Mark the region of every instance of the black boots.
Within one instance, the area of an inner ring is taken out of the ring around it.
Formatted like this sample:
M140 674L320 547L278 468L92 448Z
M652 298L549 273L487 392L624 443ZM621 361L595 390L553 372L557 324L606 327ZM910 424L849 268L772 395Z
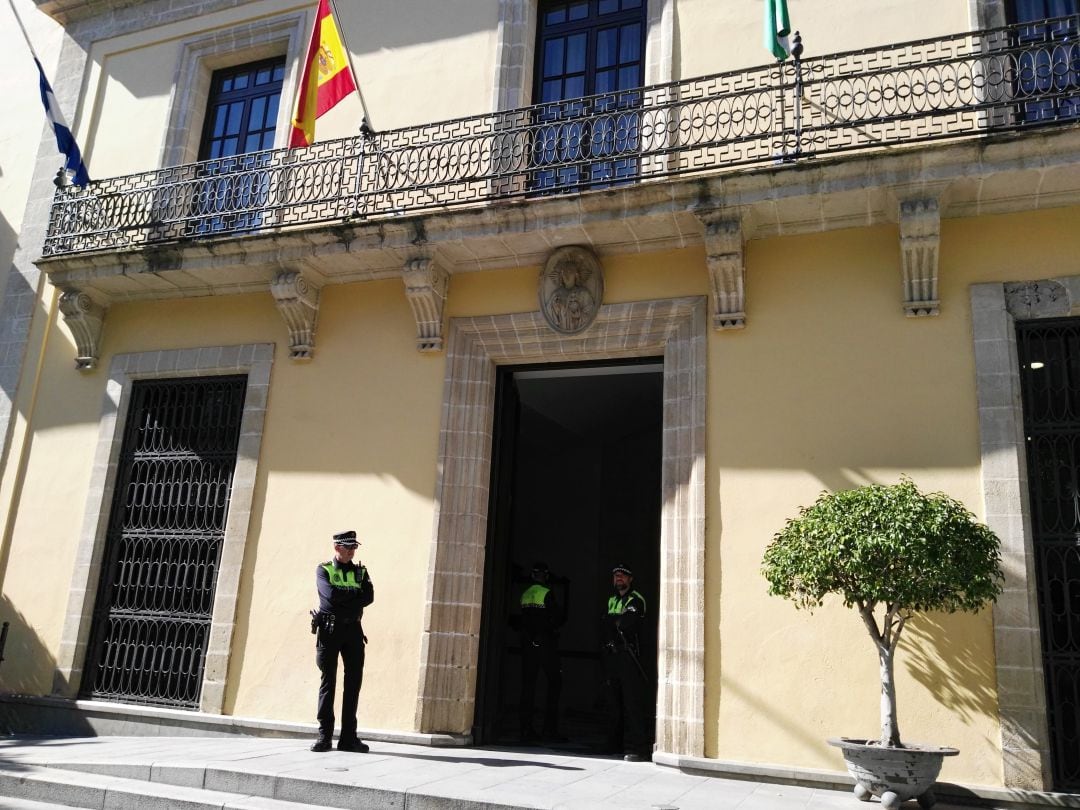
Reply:
M337 750L346 752L365 753L369 753L369 746L355 737L340 738L337 745ZM331 738L320 736L310 747L311 751L319 753L330 751L333 747Z
M369 746L355 737L350 738L340 738L337 745L337 750L342 751L360 753L369 753Z

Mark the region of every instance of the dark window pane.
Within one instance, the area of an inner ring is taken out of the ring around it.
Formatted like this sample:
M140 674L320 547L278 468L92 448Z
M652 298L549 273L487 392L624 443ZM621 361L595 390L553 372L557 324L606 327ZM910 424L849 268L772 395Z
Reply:
M265 127L266 97L258 97L253 100L251 106L251 111L249 115L249 126L256 129L261 129Z
M271 128L271 132L276 125L276 122L280 99L280 94L275 94L269 97L268 102L268 108L266 116L266 126Z
M242 74L234 77L234 89L239 90L245 89L248 87L249 79L249 74Z
M233 82L232 78L226 78L222 83L221 92L230 92L233 88Z
M228 118L226 129L226 134L231 135L239 134L242 121L243 113L245 105L241 102L237 102L229 105Z
M271 79L272 72L270 68L265 68L258 71L256 74L255 85L263 85L269 82Z
M257 133L252 133L247 136L244 146L244 151L249 152L258 151L261 146L261 136Z
M616 62L616 55L618 36L618 30L614 28L610 28L599 31L597 36L596 67L599 69L613 66Z
M280 82L283 80L285 71L284 65L279 65L274 68L273 75L273 80L276 82Z
M221 141L214 141L211 145L209 156L210 159L216 159L221 157Z
M221 156L232 156L237 154L238 138L227 138L223 141Z
M641 31L639 23L622 26L619 56L619 60L622 64L639 61L640 56L640 35Z
M545 25L555 25L563 23L566 21L566 11L565 6L548 12L545 17Z
M214 115L214 120L212 130L212 137L219 138L223 136L226 119L227 107L223 105L216 108Z
M270 129L263 133L262 138L261 149L265 150L273 148L274 144L274 130Z
M580 73L585 71L586 59L587 34L581 33L572 35L566 38L566 62L565 73Z
M544 69L543 75L545 78L560 75L564 73L564 38L554 38L545 42L543 67Z
M643 74L641 37L644 26L644 3L639 0L590 0L586 14L584 0L540 0L539 11L542 22L537 53L534 99L546 105L535 113L536 129L530 149L535 170L529 177L530 188L547 193L608 185L636 178L639 170L639 113L632 109L642 104L640 86ZM560 53L546 53L546 43L557 36L563 42ZM566 17L550 13L568 10ZM585 97L596 95L600 97L586 102ZM557 17L558 23L548 24Z

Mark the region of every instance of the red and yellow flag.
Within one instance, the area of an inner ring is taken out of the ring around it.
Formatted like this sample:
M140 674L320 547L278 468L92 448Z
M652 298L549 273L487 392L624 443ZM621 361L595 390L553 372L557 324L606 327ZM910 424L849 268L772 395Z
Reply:
M318 11L302 75L290 143L290 148L310 145L314 142L315 121L356 89L345 46L332 12L329 0L319 0Z

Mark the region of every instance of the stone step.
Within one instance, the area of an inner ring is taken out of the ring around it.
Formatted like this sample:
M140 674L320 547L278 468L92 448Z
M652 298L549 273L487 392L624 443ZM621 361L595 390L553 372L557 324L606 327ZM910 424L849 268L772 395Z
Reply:
M64 805L51 803L26 800L9 797L0 796L0 810L71 810L70 805Z
M0 767L0 808L6 810L44 810L57 807L120 810L325 810L326 805L303 803L240 792L231 792L139 778L127 778L103 772L122 770L116 763L80 763L78 769L2 763Z

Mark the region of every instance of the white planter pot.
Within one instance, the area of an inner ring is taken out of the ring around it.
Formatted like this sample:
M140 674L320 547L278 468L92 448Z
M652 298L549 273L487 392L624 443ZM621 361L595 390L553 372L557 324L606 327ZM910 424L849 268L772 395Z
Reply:
M896 810L902 802L914 798L926 810L937 801L931 789L940 771L944 757L957 755L959 751L953 748L918 745L911 745L901 748L884 747L871 740L848 738L831 738L827 743L841 749L849 774L857 781L853 792L860 801L867 801L873 796L879 797L884 810Z

